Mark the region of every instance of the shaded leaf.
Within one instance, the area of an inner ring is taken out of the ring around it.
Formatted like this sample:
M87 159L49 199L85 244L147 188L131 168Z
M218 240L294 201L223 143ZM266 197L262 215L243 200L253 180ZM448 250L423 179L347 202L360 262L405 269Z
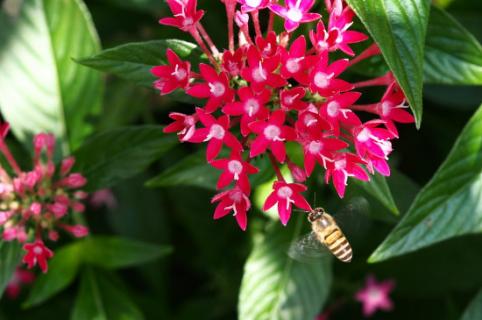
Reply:
M408 212L396 227L370 257L371 262L379 261L420 249L446 239L466 234L482 232L482 202L480 196L482 192L482 108L481 106L463 130L449 155L428 184L421 190Z
M461 320L475 320L482 319L482 290L481 290L470 303L466 310L464 312L461 318Z
M101 104L103 83L100 75L73 62L72 58L95 54L100 50L99 40L89 13L82 0L33 0L23 1L18 17L0 16L0 99L0 106L4 117L11 125L14 133L24 144L31 145L30 139L33 134L40 132L51 132L64 142L64 152L77 147L91 130L87 118L98 112Z
M2 240L0 243L0 297L2 296L5 289L11 279L16 268L20 264L23 254L22 245L16 241L11 241L7 242Z
M36 280L24 305L24 306L29 307L35 306L42 303L67 287L73 282L77 273L81 260L81 256L82 252L81 247L78 243L75 243L64 247L56 251L54 257L49 262L49 268L48 273L40 275Z
M83 256L83 261L90 264L109 269L113 269L124 268L142 264L159 258L168 254L172 251L170 247L166 246L149 244L144 242L116 237L100 236L86 238L81 244L81 248Z
M392 214L396 215L400 214L396 204L391 192L390 188L385 177L378 174L374 174L376 175L371 176L371 180L367 182L362 181L354 179L353 178L353 182L357 184L372 196L382 203Z
M97 270L86 268L82 274L80 286L71 318L73 320L95 319L98 320L120 320L143 319L143 315L126 294L125 288L114 278Z
M278 222L270 222L265 233L256 235L253 249L245 265L244 274L241 286L238 308L238 315L240 319L288 319L292 320L301 319L313 319L321 309L328 295L332 280L330 259L320 259L312 263L302 263L289 258L287 253L290 243L299 237L304 217L298 216L295 221L294 216L288 226L284 227Z
M140 126L138 127L127 127L115 129L98 134L87 140L74 154L76 158L76 163L74 170L81 172L88 179L87 190L94 190L111 186L142 171L150 164L178 143L174 136L163 135L161 126Z
M408 100L417 122L417 127L420 127L422 116L423 59L425 38L428 20L429 6L429 1L423 0L346 0L363 23L375 41L379 46L386 61L402 88Z
M441 84L469 84L478 85L482 84L482 47L475 37L471 34L456 20L449 14L443 10L433 7L431 12L427 35L425 58L425 82Z

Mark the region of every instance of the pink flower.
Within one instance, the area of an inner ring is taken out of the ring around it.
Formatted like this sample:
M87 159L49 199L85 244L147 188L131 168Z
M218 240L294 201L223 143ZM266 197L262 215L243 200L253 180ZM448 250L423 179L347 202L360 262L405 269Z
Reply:
M389 296L390 292L394 289L395 285L395 281L391 280L384 281L377 283L376 279L372 276L368 276L365 287L361 289L355 294L355 299L363 304L363 313L365 317L369 317L373 315L377 310L389 311L393 309L393 304Z
M301 184L295 183L288 183L280 181L276 181L273 185L273 191L267 198L263 207L263 210L266 211L273 207L276 203L281 222L284 226L287 224L290 218L292 209L292 204L299 208L306 211L310 211L311 207L304 197L300 194L308 189L307 187Z
M365 181L369 181L369 177L367 173L362 169L361 164L364 164L364 161L354 154L348 153L338 153L335 159L331 162L327 162L327 169L325 173L325 182L328 183L332 178L335 189L340 197L343 199L347 183L348 177L354 177L360 180Z
M68 205L58 202L56 202L56 203L48 205L47 208L48 210L54 214L56 218L60 218L66 215L68 211Z
M310 88L313 93L317 93L324 97L328 97L341 92L351 90L353 85L343 80L335 78L339 75L348 67L349 61L346 59L337 60L328 66L328 55L321 55L319 61L310 73Z
M224 217L232 211L235 218L239 226L243 231L246 230L247 224L247 211L250 209L251 205L249 198L249 194L245 194L239 187L234 187L233 189L226 191L220 193L213 197L211 203L219 202L215 210L214 219L218 219Z
M205 108L208 113L214 112L223 103L228 103L232 101L234 97L234 90L230 86L228 77L226 73L222 72L218 75L213 68L206 64L200 64L200 71L202 76L206 83L196 84L186 91L187 94L197 98L209 98Z
M32 272L25 270L21 269L17 267L12 277L8 283L5 291L7 296L11 299L16 299L19 295L23 286L31 283L35 280L35 276Z
M305 88L301 87L295 87L295 88L283 90L280 93L280 104L282 109L286 111L295 110L300 111L306 109L308 105L308 103L302 100L305 96L306 92Z
M258 50L263 58L267 58L272 57L277 54L279 46L278 44L277 37L275 32L269 32L266 38L262 38L261 36L257 36L255 40L256 46Z
M330 98L321 106L320 111L320 115L329 122L335 134L338 135L339 131L340 124L350 126L348 127L359 125L361 124L361 120L358 117L349 107L357 100L358 100L361 94L357 92L349 92L334 96Z
M105 206L109 209L113 209L117 207L117 200L111 189L102 189L93 193L91 198L90 199L90 203L93 207L98 208L102 208L100 207Z
M283 61L280 72L283 78L286 79L293 78L300 83L304 85L307 85L309 81L308 76L306 71L306 67L311 63L314 57L306 56L306 41L304 36L299 36L291 45L289 51L285 49L282 49L281 54L281 60Z
M42 240L37 240L32 243L28 243L24 244L23 249L27 252L23 258L23 262L27 264L29 269L33 268L37 264L39 265L43 273L46 273L48 269L47 260L53 257L53 252L45 246Z
M286 84L286 81L279 75L274 72L278 67L280 62L280 59L278 55L270 58L262 59L256 47L251 46L247 53L248 66L242 70L241 74L244 79L249 82L253 90L257 92L262 91L267 86L274 88L280 87Z
M233 53L230 51L226 50L223 54L222 61L222 66L224 71L228 73L232 76L236 76L240 74L241 70L244 66L244 48L239 48Z
M338 151L347 148L349 144L341 140L334 138L328 138L322 137L319 135L313 137L310 139L305 141L303 145L304 151L304 165L307 175L310 176L315 166L315 162L317 162L327 170L327 162L332 162L337 150Z
M33 140L35 154L37 159L39 157L42 150L46 149L49 157L52 157L54 148L55 146L55 137L51 134L41 133L34 136L34 142Z
M68 174L71 170L73 166L75 163L75 158L71 156L64 159L61 163L61 167L60 172L62 176L64 176Z
M77 238L81 238L86 236L89 234L89 230L86 226L82 225L64 225L62 226L64 230L70 233L75 237Z
M238 95L241 101L228 104L224 106L222 110L225 114L235 116L241 116L240 125L241 132L243 136L247 136L251 132L249 128L249 124L257 120L265 120L269 114L269 110L264 106L271 100L271 91L264 89L257 93L252 91L250 87L243 87L238 90Z
M269 148L277 160L282 163L286 157L286 151L284 143L286 141L294 140L296 138L296 134L292 127L284 125L286 114L281 110L276 110L271 115L268 121L258 121L250 124L249 127L252 131L258 135L251 145L250 152L250 157L254 157L264 152Z
M194 134L190 141L195 143L208 142L206 157L208 162L212 160L220 153L223 144L225 144L234 151L238 152L242 150L242 146L235 136L229 131L229 116L221 116L220 118L216 119L211 115L207 113L200 108L196 108L196 112L201 122L206 127L197 130Z
M174 120L174 122L166 126L163 130L164 133L170 133L177 132L178 137L181 142L188 141L193 135L196 129L196 124L198 119L196 114L192 115L188 115L180 113L175 112L171 112L169 115L170 118Z
M60 181L60 184L68 188L79 188L84 186L87 182L86 178L84 177L79 173L73 173L68 176L64 178Z
M159 24L176 27L184 31L190 31L195 28L197 24L204 15L204 11L201 10L197 11L197 0L166 0L166 1L172 12L174 17L169 17L160 19Z
M151 69L151 73L159 79L154 82L154 87L159 90L162 95L168 94L179 88L184 89L188 87L191 74L191 66L189 62L182 61L173 50L167 48L166 54L169 65L156 66Z
M242 12L244 13L262 9L266 8L269 4L270 4L271 0L238 0L238 2L242 5L241 8Z
M308 12L314 4L315 0L285 0L285 7L278 4L273 4L269 6L270 10L281 17L285 19L285 29L289 32L294 31L301 23L305 23L314 21L322 17L320 14L314 13L310 13Z
M230 158L226 159L213 160L210 164L214 167L218 169L223 170L223 172L219 178L217 185L217 189L221 189L227 186L234 180L243 192L248 193L250 192L250 184L248 178L248 174L254 174L258 172L257 168L247 162L242 160L240 153L233 153Z
M408 109L408 105L405 105L406 101L405 97L402 91L396 82L394 82L388 86L386 91L380 102L377 106L376 110L381 119L385 121L387 127L394 136L398 138L398 132L394 123L394 122L405 123L411 123L415 122L414 117L407 111L403 109Z

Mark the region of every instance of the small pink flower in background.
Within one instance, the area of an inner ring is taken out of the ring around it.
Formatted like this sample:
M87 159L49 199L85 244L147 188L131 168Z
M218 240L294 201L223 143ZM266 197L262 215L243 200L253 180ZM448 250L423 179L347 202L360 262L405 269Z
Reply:
M92 206L96 208L100 208L104 206L111 210L116 208L118 204L114 194L111 189L102 189L93 193L89 201Z
M32 283L35 279L35 275L31 272L17 267L11 279L7 285L6 290L6 295L11 299L16 299L19 295L23 286Z
M373 315L377 310L389 311L393 309L393 303L390 299L389 295L391 291L395 288L395 283L393 280L389 280L377 282L374 276L369 276L366 280L365 287L361 289L355 294L355 299L363 304L363 313L365 317L369 317Z

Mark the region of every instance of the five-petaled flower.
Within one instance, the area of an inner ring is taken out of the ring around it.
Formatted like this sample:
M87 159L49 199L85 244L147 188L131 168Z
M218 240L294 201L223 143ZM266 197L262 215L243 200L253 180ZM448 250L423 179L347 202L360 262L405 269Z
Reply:
M369 276L366 280L365 287L361 289L355 294L355 299L363 304L363 313L365 317L369 317L373 315L377 310L389 311L393 309L393 303L390 299L389 295L391 291L395 288L395 282L392 280L388 280L380 282L376 281L375 277Z
M28 243L24 244L23 249L27 252L23 258L23 262L27 264L28 268L32 268L38 264L41 269L43 273L46 273L48 269L47 260L53 257L53 252L48 248L44 244L42 240L37 240L32 243Z
M159 79L154 82L154 87L159 90L162 95L168 94L179 88L186 89L189 83L191 75L191 64L187 61L182 61L174 51L169 48L166 53L167 59L170 65L160 66L156 66L151 69L151 73Z
M313 6L316 0L285 0L285 7L278 4L272 4L269 8L275 13L286 20L284 26L288 32L292 32L297 29L300 23L305 23L314 21L319 19L321 15L316 13L312 13L308 12Z
M246 230L247 224L247 211L250 209L251 205L249 198L249 193L247 194L239 187L235 187L230 190L224 191L214 196L211 202L219 202L215 210L214 219L218 219L223 217L232 212L239 226L242 230Z

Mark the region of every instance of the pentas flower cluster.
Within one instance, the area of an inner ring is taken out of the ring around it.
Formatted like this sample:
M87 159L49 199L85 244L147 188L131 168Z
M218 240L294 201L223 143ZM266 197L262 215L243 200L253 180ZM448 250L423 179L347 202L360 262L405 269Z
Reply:
M200 23L205 11L197 10L197 0L166 0L174 16L159 20L160 24L173 26L190 33L208 58L210 63L201 63L194 71L189 61L184 61L169 48L166 53L168 64L154 67L150 72L157 77L154 86L163 96L179 88L189 95L205 102L191 114L171 113L172 123L165 127L164 132L177 134L181 142L207 143L206 161L222 172L216 187L223 190L212 199L218 203L214 216L215 220L232 212L243 231L247 224L247 212L251 205L249 198L251 190L249 177L259 170L249 163L255 157L267 155L277 176L271 195L266 200L264 210L277 206L282 224L288 223L293 206L306 210L311 208L302 194L307 188L302 184L313 172L317 165L324 169L326 183L332 181L339 196L344 197L348 177L365 181L376 171L385 176L389 175L388 157L392 151L392 139L399 138L395 123L409 123L415 120L408 111L403 93L391 74L358 83L350 83L342 78L343 72L352 65L381 52L374 43L357 56L350 45L369 39L365 34L350 30L355 13L340 0L325 0L328 15L326 24L319 13L309 12L315 4L315 0L285 0L283 4L273 0L223 0L228 18L228 38L229 48L220 52ZM365 88L371 86L386 86L386 91L381 100L371 104L356 104ZM287 142L299 143L304 153L304 165L300 167L292 162L286 151ZM308 36L295 37L293 32L302 24L310 23L313 27ZM265 35L260 28L259 10L269 10L269 18ZM296 181L288 184L278 168L286 163ZM284 19L284 31L276 33L273 27L276 18ZM355 111L361 111L374 115L371 120L363 122ZM332 53L339 51L347 57L335 60ZM219 158L222 148L230 150L227 158ZM235 46L235 23L238 27L237 46ZM254 28L250 31L250 20Z
M0 166L0 228L4 241L17 241L24 243L23 248L26 252L22 260L31 269L37 264L43 272L48 272L47 260L53 256L53 252L44 244L44 239L56 242L59 238L59 231L65 232L75 237L85 237L88 233L88 229L83 225L73 223L71 212L83 212L85 208L81 201L87 197L87 193L80 190L86 183L86 179L79 173L70 173L75 161L73 157L65 158L57 168L53 161L55 142L54 136L49 134L37 134L33 140L34 150L33 169L29 171L23 171L18 164L4 141L9 129L9 124L0 124L0 151L7 161L13 174L9 174L5 167Z

